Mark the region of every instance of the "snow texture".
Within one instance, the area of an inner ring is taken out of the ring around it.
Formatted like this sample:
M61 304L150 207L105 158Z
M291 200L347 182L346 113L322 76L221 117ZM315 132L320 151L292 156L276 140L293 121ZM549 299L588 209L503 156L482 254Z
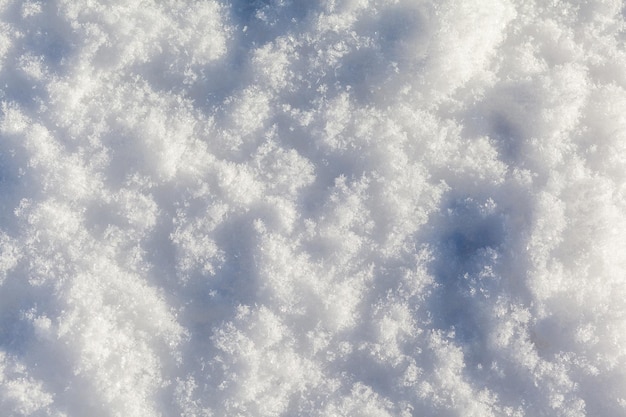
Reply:
M302 416L423 417L626 417L626 7L622 0L0 0L0 415L10 417Z

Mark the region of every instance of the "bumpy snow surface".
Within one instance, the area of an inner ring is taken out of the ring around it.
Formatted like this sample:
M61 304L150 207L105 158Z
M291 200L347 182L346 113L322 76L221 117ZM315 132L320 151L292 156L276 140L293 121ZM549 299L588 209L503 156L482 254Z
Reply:
M5 416L102 417L245 416L472 417L626 417L626 10L622 0L41 0L0 0L0 415Z

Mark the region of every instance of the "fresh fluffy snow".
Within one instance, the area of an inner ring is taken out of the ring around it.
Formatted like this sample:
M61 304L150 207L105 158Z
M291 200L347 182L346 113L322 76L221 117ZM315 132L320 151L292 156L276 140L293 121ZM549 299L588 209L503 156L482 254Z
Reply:
M625 417L626 413L626 7L621 0L107 0L0 1L0 414L7 417L298 416Z

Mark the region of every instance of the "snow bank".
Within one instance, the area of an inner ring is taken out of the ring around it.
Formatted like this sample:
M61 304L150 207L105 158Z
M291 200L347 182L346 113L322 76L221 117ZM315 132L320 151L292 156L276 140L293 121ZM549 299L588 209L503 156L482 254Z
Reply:
M78 0L25 1L1 0L0 7L0 407L7 416L509 416L620 416L626 414L626 259L623 236L626 229L626 14L619 0L560 1L278 0L97 2Z

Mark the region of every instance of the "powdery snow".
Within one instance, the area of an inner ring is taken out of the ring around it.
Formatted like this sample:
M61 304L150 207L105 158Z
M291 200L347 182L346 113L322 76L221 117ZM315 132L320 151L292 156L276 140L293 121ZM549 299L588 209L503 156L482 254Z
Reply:
M0 410L8 417L309 416L617 417L626 415L626 10L621 0L258 0L32 1L0 0Z

